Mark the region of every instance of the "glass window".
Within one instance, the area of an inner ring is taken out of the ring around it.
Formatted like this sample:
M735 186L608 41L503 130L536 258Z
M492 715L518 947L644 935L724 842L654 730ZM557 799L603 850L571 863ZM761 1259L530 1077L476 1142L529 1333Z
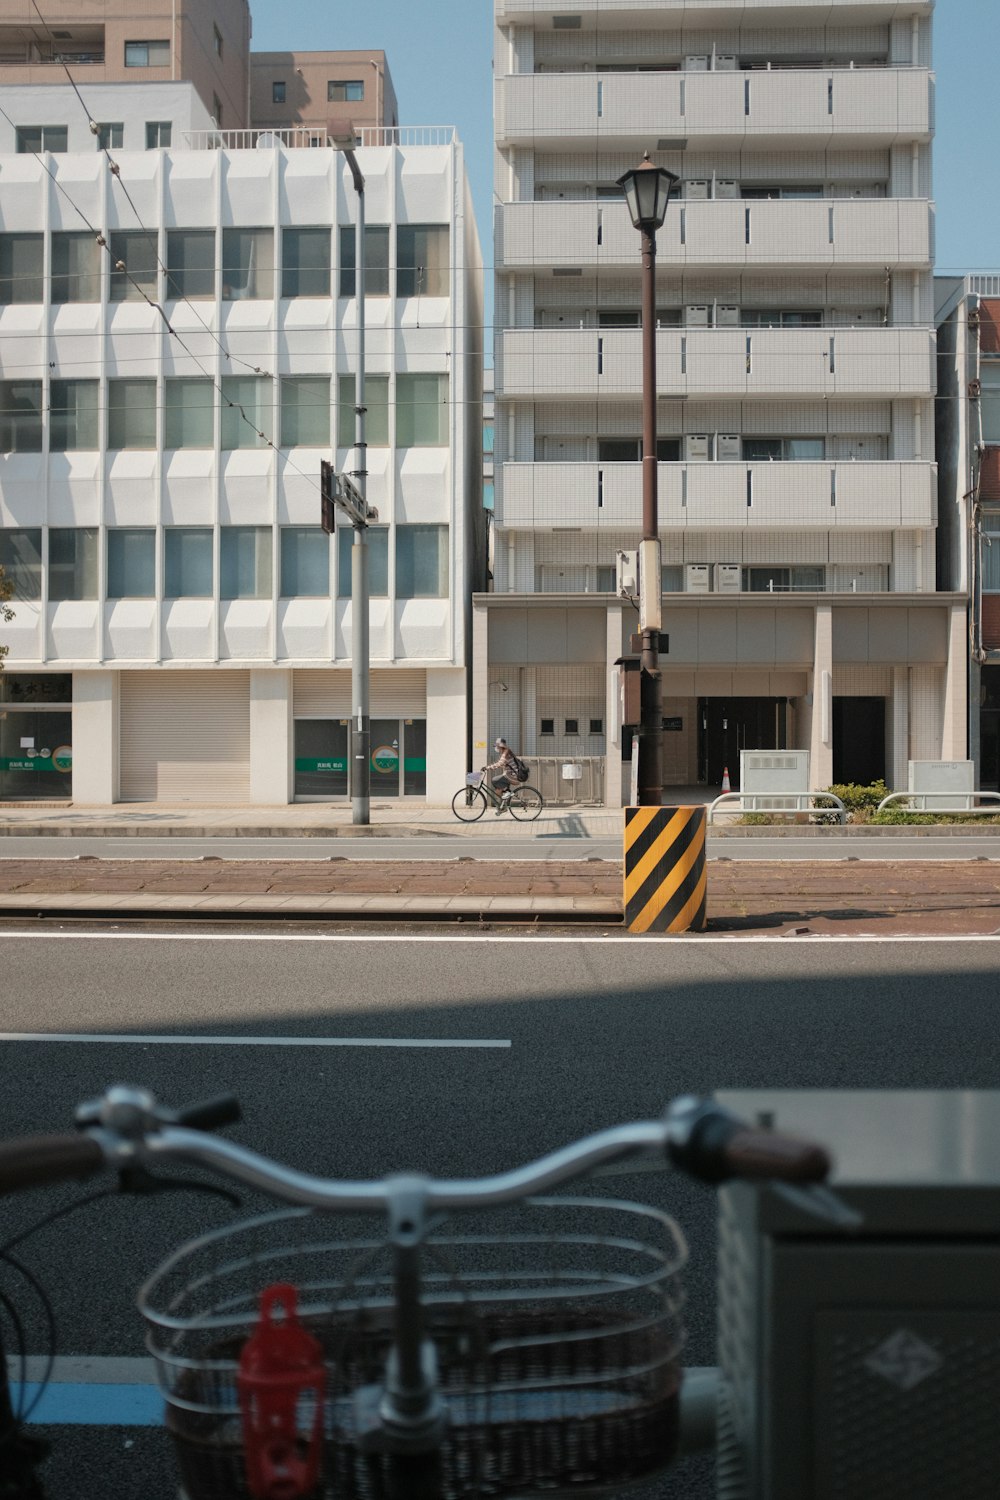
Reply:
M330 295L330 275L331 243L329 228L283 228L282 233L282 278L281 295L286 298L301 297L326 297Z
M384 447L389 445L389 402L388 398L389 382L387 376L366 376L365 386L366 424L365 436L368 447ZM355 401L356 379L355 375L340 375L338 379L338 442L340 447L347 448L354 446L355 432Z
M679 462L681 458L681 444L679 438L657 438L657 462Z
M426 374L407 374L396 376L396 443L398 447L423 446L446 446L448 441L448 375Z
M387 226L375 226L365 225L365 296L389 295L389 230ZM340 226L339 235L340 260L339 281L339 296L352 298L356 293L356 249L357 241L355 225Z
M68 149L68 128L64 125L45 125L16 128L16 149L18 153L37 153L43 151L55 153L65 153Z
M172 123L168 121L148 121L146 125L146 149L150 150L170 147L172 138Z
M361 102L364 98L364 80L329 80L327 92L328 101L335 102Z
M1000 444L1000 361L995 362L984 359L980 363L982 436L984 443L994 445Z
M124 62L126 67L158 67L170 65L170 40L157 40L147 41L125 41Z
M286 85L285 81L274 80L272 83L272 102L283 104L286 102Z
M157 402L156 383L154 379L114 379L108 381L108 448L112 450L135 449L151 449L156 447L156 408Z
M388 597L388 529L384 527L368 527L368 572L369 594L371 598ZM352 594L352 555L354 529L349 523L337 528L338 578L338 596L342 599L349 599Z
M213 94L213 103L212 116L214 124L219 128L222 124L222 104L217 94Z
M40 234L1 234L0 239L0 304L39 303L44 300L43 258L45 238Z
M50 528L48 552L49 574L49 597L51 601L96 599L98 595L98 530L94 528Z
M2 529L0 533L0 566L8 583L12 585L14 600L29 601L41 599L41 529Z
M42 447L42 381L0 381L0 452L7 453L40 452Z
M330 380L328 376L282 377L280 384L280 442L282 447L304 446L330 448Z
M495 505L495 487L493 481L484 481L483 486L483 508L488 511L494 511Z
M448 596L448 527L441 525L405 524L396 526L396 599L428 597L444 598Z
M95 302L100 300L100 249L94 236L88 233L55 232L52 236L52 303L59 304L82 302Z
M793 590L815 592L825 591L825 581L826 571L824 566L796 566L791 569L791 586Z
M169 230L167 234L167 296L202 299L214 298L215 293L215 230Z
M272 532L270 527L222 527L220 532L221 544L220 564L221 570L221 599L226 600L253 598L270 598L272 593Z
M483 426L483 449L484 455L492 455L494 451L494 426L493 422L485 422Z
M111 270L109 295L112 302L135 301L147 297L153 301L157 300L158 280L158 256L156 235L144 232L112 232L109 236Z
M272 229L224 229L222 237L222 300L270 300L274 294L274 243Z
M213 25L213 38L215 53L221 59L223 56L223 38L217 25Z
M397 229L397 296L403 297L419 295L448 296L450 280L449 263L449 229L447 225L400 225Z
M744 567L743 572L743 590L751 592L769 592L788 591L790 584L790 570L786 567L762 567Z
M210 379L196 378L166 379L164 390L165 421L164 449L212 448L214 444L215 387Z
M153 598L155 593L155 528L116 528L108 531L107 586L107 598L112 599L135 598Z
M554 718L542 718L540 725L540 734L545 736L554 735Z
M273 421L270 382L265 378L238 376L222 378L221 445L223 450L266 447L273 430Z
M825 459L825 440L821 438L790 438L785 440L785 457L791 461L815 461Z
M757 438L744 438L742 443L743 459L750 462L780 461L783 455L782 450L782 444L780 439Z
M598 438L598 461L603 463L620 462L631 462L638 461L641 456L641 441L637 438Z
M280 591L282 597L330 597L330 552L328 536L318 527L282 527L280 533L280 564L281 576Z
M167 527L164 532L164 596L168 598L196 598L211 597L213 593L213 533L211 527Z
M120 149L123 147L124 133L123 123L103 123L98 125L97 140L98 148L102 150Z
M55 452L82 450L97 450L100 445L98 420L99 382L95 380L52 380L50 388L50 451Z

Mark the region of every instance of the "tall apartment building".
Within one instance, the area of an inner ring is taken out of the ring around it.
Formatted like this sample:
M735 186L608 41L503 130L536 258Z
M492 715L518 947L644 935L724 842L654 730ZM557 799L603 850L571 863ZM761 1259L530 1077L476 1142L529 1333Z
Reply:
M0 682L0 798L246 803L348 798L351 757L351 527L329 539L320 528L319 463L333 454L338 471L353 471L359 306L355 261L357 196L343 156L330 144L270 130L248 147L245 131L217 130L190 80L164 85L81 84L85 108L66 84L45 86L45 124L63 133L27 141L20 88L0 88L0 104L13 123L0 128L0 560L15 589L15 621L0 628L10 651ZM481 504L482 266L461 145L451 130L367 131L357 157L366 180L366 369L368 498L379 514L370 536L372 796L448 799L466 772L466 650L473 579L485 575ZM107 156L89 131L87 117L120 123L124 145ZM169 129L170 146L145 141L152 109Z
M622 724L615 660L628 651L638 614L615 594L615 551L635 548L641 530L640 246L615 180L646 152L682 180L657 241L659 512L664 562L664 762L667 787L736 779L741 748L809 748L813 786L880 777L905 788L908 758L964 758L966 741L965 596L936 586L935 531L931 1L687 0L495 0L496 528L493 594L475 599L474 741L504 733L533 759L583 763L593 791L615 806L628 785L631 727Z
M346 125L360 132L373 127L393 128L398 125L398 107L385 53L379 49L363 51L252 52L251 57L250 119L253 126L280 129L295 127L317 128L331 135L342 136Z

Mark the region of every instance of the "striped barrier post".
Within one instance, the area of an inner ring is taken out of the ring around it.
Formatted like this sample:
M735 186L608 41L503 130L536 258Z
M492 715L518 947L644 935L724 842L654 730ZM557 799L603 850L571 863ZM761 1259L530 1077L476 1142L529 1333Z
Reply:
M700 932L705 930L707 901L706 844L707 810L702 806L664 807L642 806L625 808L624 845L624 906L626 927L632 932Z

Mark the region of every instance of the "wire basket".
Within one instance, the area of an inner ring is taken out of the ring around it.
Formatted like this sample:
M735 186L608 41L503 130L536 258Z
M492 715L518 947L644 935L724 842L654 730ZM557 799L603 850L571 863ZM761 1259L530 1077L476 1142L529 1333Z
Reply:
M484 783L484 773L480 770L466 773L465 781L468 788L478 788Z
M436 1222L422 1244L425 1332L434 1339L449 1423L441 1455L440 1500L535 1494L616 1493L667 1466L676 1452L683 1337L681 1272L687 1253L682 1233L668 1216L648 1206L596 1198L535 1198L511 1208ZM299 1317L323 1346L327 1384L322 1475L314 1500L401 1500L390 1456L363 1450L357 1392L380 1385L392 1342L392 1259L383 1219L372 1236L335 1237L344 1221L303 1209L269 1214L203 1237L177 1251L143 1287L139 1299L189 1500L248 1497L236 1376L241 1347L256 1323L259 1292L267 1285L286 1280L299 1288Z

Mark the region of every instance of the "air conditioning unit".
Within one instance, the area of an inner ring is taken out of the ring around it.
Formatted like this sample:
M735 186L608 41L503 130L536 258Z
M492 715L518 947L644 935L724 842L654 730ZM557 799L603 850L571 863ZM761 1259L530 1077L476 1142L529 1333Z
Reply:
M687 564L685 568L685 592L704 594L710 592L711 586L711 567L707 564Z
M683 453L685 461L691 462L708 461L711 456L711 437L707 434L689 434L683 438Z
M742 569L740 564L726 563L716 564L715 575L715 591L720 593L729 594L740 593L742 589Z
M714 65L716 71L736 71L738 68L738 58L732 54L716 54Z
M708 180L700 179L698 180L687 180L684 184L684 200L707 200L710 195L710 184Z
M686 306L685 311L685 325L690 328L695 327L708 328L711 322L711 311L709 305L699 305L695 306Z
M708 55L695 55L693 56L686 56L683 60L683 71L688 72L699 72L708 71L710 60Z
M715 198L723 200L732 200L740 198L740 185L738 181L731 179L716 179L715 186Z
M741 434L717 434L716 439L716 460L720 462L738 462L741 457Z
M619 599L630 600L637 598L639 593L638 568L638 551L616 551L616 594Z
M715 321L717 327L736 328L740 326L740 307L733 305L720 305L716 306Z

